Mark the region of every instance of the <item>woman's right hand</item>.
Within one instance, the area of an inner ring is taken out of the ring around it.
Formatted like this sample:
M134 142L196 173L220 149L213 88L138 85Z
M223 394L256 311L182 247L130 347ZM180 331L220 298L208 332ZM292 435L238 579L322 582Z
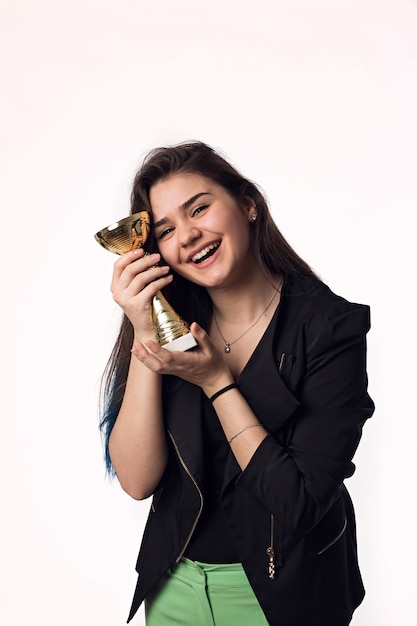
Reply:
M155 265L160 261L160 253L145 255L143 249L136 249L121 256L115 263L111 285L111 290L114 300L122 309L132 324L135 336L135 341L142 341L155 338L155 332L152 320L152 300L158 291L169 284L172 280L172 274L169 274L170 268L165 265L159 266Z
M131 357L121 405L109 439L109 450L111 461L123 489L135 499L146 498L153 493L165 470L167 462L167 443L164 429L162 409L161 376L151 371L139 362L137 358ZM111 285L111 290L114 300L122 309L132 324L134 331L134 342L156 340L154 327L152 321L152 300L156 293L170 282L169 267L156 265L160 260L160 254L146 255L140 248L122 255L115 263Z

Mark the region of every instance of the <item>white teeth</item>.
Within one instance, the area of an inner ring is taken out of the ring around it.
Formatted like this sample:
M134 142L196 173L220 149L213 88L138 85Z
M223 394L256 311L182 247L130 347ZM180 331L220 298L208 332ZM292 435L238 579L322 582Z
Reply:
M216 248L220 245L218 241L217 243L211 244L194 255L191 259L194 263L195 262L201 259L206 256L209 252Z

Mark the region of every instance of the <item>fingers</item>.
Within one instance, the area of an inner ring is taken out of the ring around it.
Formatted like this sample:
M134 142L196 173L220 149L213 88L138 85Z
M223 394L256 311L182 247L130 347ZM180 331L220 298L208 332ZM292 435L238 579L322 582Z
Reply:
M185 352L168 350L153 341L147 340L141 343L136 343L132 349L132 354L136 357L147 367L154 372L161 374L168 374L177 376L192 383L203 387L209 383L215 386L216 381L225 378L230 379L230 371L220 352L214 348L207 333L197 324L193 323L191 327L191 331L198 344L194 349Z
M172 275L168 266L152 268L138 274L134 274L128 277L126 282L121 280L114 289L113 296L118 303L122 303L142 293L146 300L150 300L157 292L168 284L172 279Z
M136 249L121 256L114 265L111 287L114 301L118 304L133 325L135 335L140 341L155 336L155 330L152 321L152 300L156 293L168 285L173 278L169 267L165 265L161 266L157 265L161 258L159 254L145 255L142 249Z
M165 265L161 266L156 265L160 260L160 254L144 255L143 249L137 249L124 255L115 263L111 285L111 290L114 300L123 308L129 305L129 301L142 292L145 300L149 302L156 293L171 282L172 278L169 267Z
M212 344L205 330L194 321L191 325L190 330L198 345L202 352L207 353L211 350Z
M170 359L172 353L160 347L156 342L150 341L145 341L147 342L135 344L131 350L132 354L138 358L146 367L157 373L163 373L169 363Z
M125 254L121 255L114 265L113 279L118 280L126 267L133 262L144 257L144 253L143 249L139 248Z
M121 256L115 264L112 278L111 289L113 293L119 285L122 289L127 287L137 275L154 269L152 278L148 276L144 278L144 282L148 278L148 282L153 278L161 276L166 272L165 265L159 268L155 266L160 260L160 254L144 255L143 249L138 249Z

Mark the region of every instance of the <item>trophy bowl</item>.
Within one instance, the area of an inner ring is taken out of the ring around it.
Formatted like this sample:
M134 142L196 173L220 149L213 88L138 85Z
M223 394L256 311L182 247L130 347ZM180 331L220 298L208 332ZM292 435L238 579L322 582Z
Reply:
M148 211L141 211L122 219L102 229L95 234L96 241L108 251L121 255L138 248L143 248L148 238L150 230L150 216ZM188 324L178 315L159 290L152 301L152 317L158 344L169 350L185 351L197 345L195 340L190 331Z
M118 221L97 232L95 238L104 248L114 253L121 255L140 247L143 247L148 238L150 230L150 214L146 211L141 211Z

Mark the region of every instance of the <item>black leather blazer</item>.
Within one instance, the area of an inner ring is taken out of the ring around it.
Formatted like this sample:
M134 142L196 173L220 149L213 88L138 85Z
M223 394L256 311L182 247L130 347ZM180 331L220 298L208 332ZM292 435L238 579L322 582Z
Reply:
M222 504L236 550L269 623L273 626L346 626L365 595L357 560L354 511L343 481L355 470L352 459L360 439L363 423L373 414L374 406L367 392L366 357L366 334L369 329L369 307L353 304L334 294L321 282L293 277L286 281L280 304L267 330L240 376L240 390L270 435L264 440L243 472L230 451L224 478ZM164 408L171 455L164 477L154 495L136 567L139 577L128 621L132 618L149 591L181 557L195 528L204 503L203 440L201 423L202 403L208 401L200 388L179 379L167 377L164 381Z

